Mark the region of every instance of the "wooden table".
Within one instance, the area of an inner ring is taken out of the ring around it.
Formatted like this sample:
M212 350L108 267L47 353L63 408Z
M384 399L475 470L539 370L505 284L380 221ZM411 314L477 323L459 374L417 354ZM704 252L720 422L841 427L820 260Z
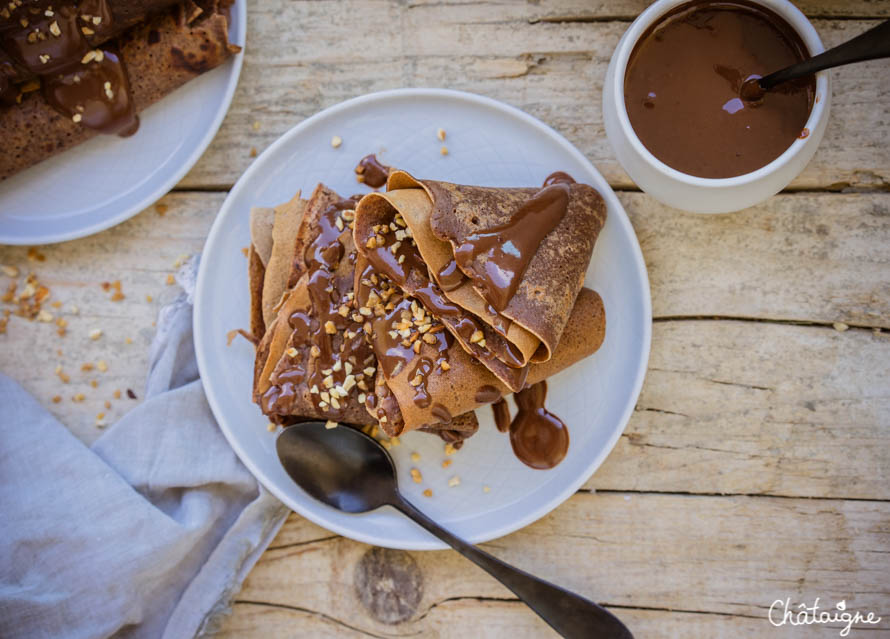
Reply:
M483 547L506 560L608 605L641 637L837 637L839 628L771 626L766 615L774 599L832 607L844 599L849 610L874 611L883 623L849 636L890 636L890 152L890 68L883 60L835 71L831 122L818 154L787 191L741 214L707 217L671 211L638 191L614 158L603 132L600 90L606 66L619 37L647 3L642 0L540 0L536 2L308 1L265 0L250 3L246 62L231 110L210 150L173 192L126 224L86 239L32 250L0 246L0 264L35 273L62 305L47 311L68 321L64 338L55 324L12 317L0 342L0 368L15 376L87 443L101 433L96 417L110 423L135 404L125 389L141 392L156 313L177 291L165 283L179 257L198 251L228 189L261 150L292 126L324 107L366 92L405 86L438 86L478 92L516 105L555 127L591 159L618 192L639 237L651 278L655 322L649 371L636 410L615 450L585 487L543 520ZM248 578L218 630L218 637L338 636L547 637L549 628L491 578L452 552L383 551L336 536L293 514ZM799 3L830 47L890 16L890 1L808 0ZM116 302L100 283L120 279L125 298ZM405 592L406 579L423 583L416 606ZM81 370L82 363L105 361L109 371ZM59 364L71 380L65 385L54 372ZM403 607L378 605L388 597ZM360 577L373 587L358 590Z

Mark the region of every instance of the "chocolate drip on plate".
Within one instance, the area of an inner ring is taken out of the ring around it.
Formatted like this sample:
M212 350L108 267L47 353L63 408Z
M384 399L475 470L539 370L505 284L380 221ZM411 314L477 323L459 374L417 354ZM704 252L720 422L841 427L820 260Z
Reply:
M501 432L508 432L510 427L511 419L509 406L504 398L502 398L491 404L496 427Z
M569 442L569 433L564 423L555 415L549 412L544 406L547 387L544 380L516 393L514 397L518 410L510 426L510 441L517 458L528 466L538 469L549 469L559 464L567 453Z
M562 171L555 171L546 177L541 187L546 187L555 184L561 183L568 184L572 184L576 183L573 177L567 173Z
M379 161L374 154L369 154L361 159L355 169L357 180L373 188L379 188L385 185L391 169Z

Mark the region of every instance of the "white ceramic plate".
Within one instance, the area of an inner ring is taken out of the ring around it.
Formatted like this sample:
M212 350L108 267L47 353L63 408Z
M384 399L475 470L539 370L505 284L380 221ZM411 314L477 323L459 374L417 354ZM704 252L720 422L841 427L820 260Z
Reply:
M437 436L413 432L401 438L401 445L392 449L404 494L433 518L465 539L478 543L512 532L543 516L575 492L604 460L623 430L639 394L647 364L651 334L651 305L647 275L637 239L618 199L591 163L564 138L536 119L516 109L484 97L446 90L408 89L366 95L334 106L302 122L269 147L239 180L222 207L206 243L198 276L194 321L197 357L208 400L227 438L244 463L270 491L295 511L332 531L363 542L402 549L436 549L444 545L389 507L361 515L344 514L316 501L299 489L281 467L275 452L275 434L267 431L267 421L250 399L254 348L241 338L226 346L226 333L234 328L248 326L247 266L241 249L249 244L248 216L251 206L271 206L288 200L300 188L306 195L321 181L345 195L369 190L357 184L352 170L361 157L374 151L382 161L422 177L489 186L537 186L553 170L563 170L600 190L608 206L608 220L598 240L586 281L604 298L607 318L606 342L596 354L549 380L548 407L567 423L571 441L567 457L552 471L535 471L515 459L507 436L497 431L488 408L477 410L481 429L454 455L451 467L443 470L444 446ZM447 133L448 156L441 155L436 133L441 126ZM422 471L423 484L413 483L408 470L415 466ZM340 135L343 146L334 150L330 139ZM461 478L458 487L447 487L452 476ZM424 488L432 488L433 498L421 496ZM420 462L411 462L411 452L419 452Z
M0 244L43 244L65 241L93 234L120 223L148 207L169 191L197 162L215 135L229 107L241 70L243 54L238 54L221 66L194 79L140 114L141 123L138 132L129 138L101 135L36 165L0 183ZM230 41L244 47L246 28L246 0L238 0L231 10Z

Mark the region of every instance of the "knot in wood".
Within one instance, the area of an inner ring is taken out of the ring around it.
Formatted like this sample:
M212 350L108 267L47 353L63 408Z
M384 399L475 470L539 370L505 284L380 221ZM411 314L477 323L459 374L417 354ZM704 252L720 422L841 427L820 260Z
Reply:
M413 558L407 552L374 547L365 553L357 565L355 572L355 586L358 597L369 612L376 620L388 624L398 624L410 618L417 609L423 594L423 580L421 572Z

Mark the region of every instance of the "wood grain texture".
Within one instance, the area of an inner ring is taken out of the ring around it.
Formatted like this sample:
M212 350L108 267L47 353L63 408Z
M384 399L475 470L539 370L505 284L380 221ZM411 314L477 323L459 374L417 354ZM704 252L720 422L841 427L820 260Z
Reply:
M593 494L580 492L544 519L512 535L483 545L489 552L613 607L640 636L765 636L832 636L812 628L810 634L771 627L765 615L774 599L811 600L817 596L845 598L849 607L890 613L890 590L885 577L890 567L886 549L890 539L890 503L753 497L698 497L628 493ZM549 636L546 626L523 606L509 602L514 596L484 573L452 552L410 553L423 574L423 597L413 618L397 626L376 622L364 611L354 584L355 567L371 547L327 534L293 515L246 581L236 603L234 616L222 621L218 636L233 637L257 624L273 636L306 631L378 636L500 637L515 633L519 636Z
M591 159L614 187L630 188L634 185L616 162L604 134L601 112L601 85L611 54L629 22L647 2L482 2L412 2L345 0L296 2L269 0L249 6L249 39L240 84L222 129L205 155L180 184L184 189L231 185L251 162L251 147L261 151L284 132L321 109L368 92L404 87L445 87L483 94L519 107L554 127ZM795 189L889 188L890 182L890 151L884 142L890 132L890 102L887 98L890 68L881 60L833 71L833 113L823 143L810 165L790 186ZM821 17L814 23L826 46L837 44L878 23L849 17L887 17L886 2L822 2L802 7Z
M655 321L649 371L635 412L613 453L584 488L551 514L517 533L484 545L493 554L611 606L639 637L838 637L839 627L773 628L766 611L775 598L831 606L845 598L849 609L872 610L885 619L878 628L854 630L851 636L890 636L890 368L890 102L890 66L880 60L833 72L833 111L826 136L814 159L788 192L740 214L700 217L665 208L638 191L614 159L604 134L600 107L602 78L616 42L648 0L542 0L535 2L440 0L265 0L250 3L245 65L232 107L208 152L171 195L126 223L90 238L38 249L44 260L29 259L26 248L0 247L0 263L36 274L63 306L46 310L69 321L67 336L58 337L55 325L12 318L0 340L0 370L13 375L87 444L103 432L94 422L101 411L109 424L141 399L158 309L181 293L166 282L184 257L199 250L228 189L259 152L287 130L322 108L367 92L406 86L448 87L481 93L520 107L555 127L593 161L619 193L640 240L652 285ZM553 637L547 626L488 576L452 552L381 554L292 515L237 595L231 615L216 620L208 634L219 637ZM890 17L890 2L870 0L800 0L828 47ZM115 303L100 284L120 279L125 298ZM81 364L107 361L108 371L81 371ZM139 399L113 399L113 390L133 389ZM72 379L64 385L53 372L59 363ZM96 327L104 332L95 342L87 334ZM0 273L0 291L10 279Z
M200 250L225 193L184 194L175 192L125 223L88 238L38 248L43 260L29 259L26 247L0 246L0 264L14 266L21 274L15 279L21 292L25 275L32 272L52 291L45 310L68 321L66 336L59 337L56 325L11 316L5 335L0 333L0 369L22 384L81 440L89 444L102 433L95 420L101 412L109 425L142 399L148 364L148 349L155 332L154 323L161 307L182 293L178 285L167 284L180 262ZM124 300L115 302L101 284L120 280ZM80 370L84 364L95 364L100 360L107 362L108 372ZM71 380L64 384L54 372L59 364ZM10 278L0 273L0 290L5 291ZM88 334L95 329L103 331L100 338L92 341ZM86 398L77 403L71 399L81 392ZM127 388L137 396L136 402L126 396ZM53 300L63 303L60 309L51 308ZM114 399L114 390L121 391L121 399ZM50 400L55 396L62 398L58 404Z

